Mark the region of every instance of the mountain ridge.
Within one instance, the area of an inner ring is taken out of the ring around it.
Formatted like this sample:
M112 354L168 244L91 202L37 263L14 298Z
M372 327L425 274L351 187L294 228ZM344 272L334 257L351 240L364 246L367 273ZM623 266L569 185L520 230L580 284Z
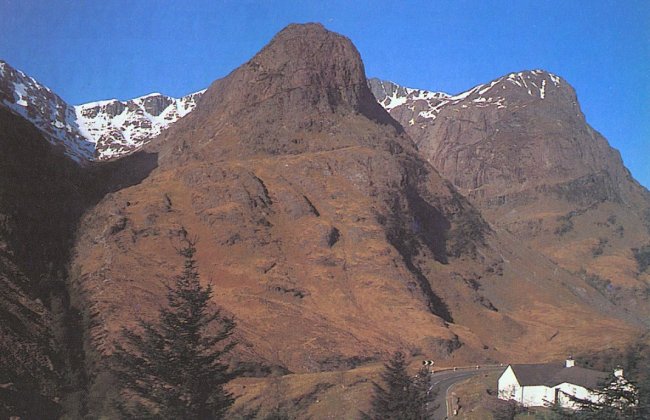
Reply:
M157 93L152 93L125 101L114 99L96 101L74 106L67 103L50 89L19 70L0 60L0 103L15 113L25 118L33 124L43 133L50 143L62 149L66 155L78 163L84 163L114 159L132 153L140 148L163 130L194 109L204 90L199 91L177 98Z
M636 307L640 314L649 314L647 292L649 278L637 266L635 250L649 243L650 193L633 178L623 163L619 152L611 147L605 138L588 124L580 108L575 91L566 81L553 75L537 71L511 74L467 90L460 101L432 102L394 86L382 90L386 82L374 81L374 93L394 117L400 121L416 143L421 153L472 202L480 208L483 215L496 226L506 229L565 268L586 279L610 299ZM388 93L401 93L398 105L392 106ZM507 92L495 101L493 92Z

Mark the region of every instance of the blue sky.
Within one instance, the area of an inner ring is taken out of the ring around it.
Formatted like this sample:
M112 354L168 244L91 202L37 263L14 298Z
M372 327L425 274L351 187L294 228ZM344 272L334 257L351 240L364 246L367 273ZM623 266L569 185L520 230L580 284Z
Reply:
M360 50L368 74L408 86L457 93L516 70L543 68L561 76L574 85L587 120L621 152L634 177L648 188L650 179L650 1L550 0L491 1L487 0L372 1L368 0L326 1L261 1L229 0L193 1L143 0L131 1L0 0L0 58L38 79L72 104L111 98L127 99L156 91L176 96L202 89L249 59L288 23L318 21L330 29L348 36Z

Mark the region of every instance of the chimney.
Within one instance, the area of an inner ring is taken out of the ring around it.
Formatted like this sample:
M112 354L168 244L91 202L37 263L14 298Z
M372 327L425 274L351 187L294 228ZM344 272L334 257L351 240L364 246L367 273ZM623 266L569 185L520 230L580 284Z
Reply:
M566 359L565 363L565 367L568 368L573 367L575 366L575 362L571 355Z
M619 366L617 366L614 370L614 376L617 378L622 378L623 376L623 368Z

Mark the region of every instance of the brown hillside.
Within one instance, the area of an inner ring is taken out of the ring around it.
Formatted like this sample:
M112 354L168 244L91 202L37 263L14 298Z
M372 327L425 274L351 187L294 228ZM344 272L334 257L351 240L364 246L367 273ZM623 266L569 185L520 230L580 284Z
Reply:
M240 342L235 359L256 365L258 373L272 369L302 373L348 368L380 358L397 349L440 360L532 360L563 355L570 350L602 347L613 341L625 341L636 334L636 325L623 319L625 314L580 280L505 234L494 233L477 210L417 153L401 127L376 103L368 88L361 59L349 40L314 24L288 26L251 60L209 88L194 111L148 145L146 152L158 155L158 167L141 183L111 192L84 216L78 232L73 261L71 287L86 316L89 351L101 357L109 354L122 326L133 327L138 316L148 317L155 313L164 293L163 282L178 273L181 262L174 249L183 235L198 236L198 261L203 281L213 281L216 302L236 317Z

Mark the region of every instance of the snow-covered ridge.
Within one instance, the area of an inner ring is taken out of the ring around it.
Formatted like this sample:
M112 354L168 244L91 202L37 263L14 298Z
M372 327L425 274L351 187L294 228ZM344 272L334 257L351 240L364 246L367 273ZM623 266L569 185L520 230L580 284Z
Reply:
M378 102L390 113L401 112L408 112L413 115L408 122L409 125L430 122L436 118L442 109L449 106L458 105L464 108L472 106L479 107L494 107L498 109L505 108L507 104L515 98L528 97L542 100L546 98L550 88L559 86L563 83L557 75L541 70L534 70L511 73L486 84L480 84L464 92L454 95L441 92L434 92L400 86L394 83L375 79L369 79L369 85Z
M76 106L71 106L45 86L0 59L0 104L33 123L52 144L62 146L68 156L80 163L96 160L104 160L119 157L137 150L166 128L193 110L204 91L200 91L180 98L174 98L158 93L153 93L127 101L111 100L98 101Z
M205 90L197 92L180 98L174 98L158 93L153 93L127 101L109 100L93 102L81 105L75 107L77 118L83 131L86 136L93 139L96 145L95 155L97 159L102 160L116 157L140 148L150 139L158 135L163 130L193 110L196 106L197 101Z
M46 139L53 144L63 146L67 155L78 162L86 161L92 159L95 149L94 142L82 134L81 129L77 121L75 109L69 105L49 89L19 70L13 68L4 61L0 61L0 104L33 123L43 134Z
M434 92L406 87L400 86L392 82L384 81L377 79L369 79L369 85L373 93L380 103L385 109L389 110L404 104L408 101L415 101L420 100L438 102L442 99L447 99L450 95L440 92Z

